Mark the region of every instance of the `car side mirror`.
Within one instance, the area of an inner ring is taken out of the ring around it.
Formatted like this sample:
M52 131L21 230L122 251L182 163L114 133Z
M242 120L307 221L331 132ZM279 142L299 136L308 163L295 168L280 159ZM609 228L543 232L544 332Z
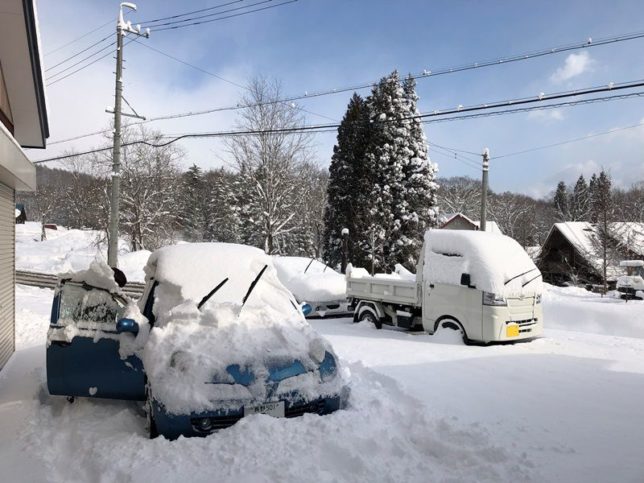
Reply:
M303 303L301 306L301 308L302 312L305 317L309 315L312 311L313 309L311 305L307 303Z
M124 318L117 321L116 327L116 333L131 333L136 336L139 331L139 326L137 322L132 319L128 318Z
M461 276L460 284L464 286L471 287L471 277L469 273L462 273Z

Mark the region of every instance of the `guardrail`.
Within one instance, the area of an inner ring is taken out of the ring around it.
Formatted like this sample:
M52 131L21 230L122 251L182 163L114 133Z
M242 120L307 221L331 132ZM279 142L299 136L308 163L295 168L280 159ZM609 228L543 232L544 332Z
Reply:
M17 284L53 289L57 286L59 278L57 275L20 270L15 270L15 280ZM121 289L124 293L133 298L139 298L143 293L145 284L137 282L129 282Z

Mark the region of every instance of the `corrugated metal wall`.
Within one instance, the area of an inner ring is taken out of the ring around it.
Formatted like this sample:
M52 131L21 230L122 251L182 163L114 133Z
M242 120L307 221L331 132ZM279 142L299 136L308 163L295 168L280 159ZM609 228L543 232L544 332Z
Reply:
M15 310L14 306L15 286L15 193L12 188L0 183L0 368L2 368L15 350Z

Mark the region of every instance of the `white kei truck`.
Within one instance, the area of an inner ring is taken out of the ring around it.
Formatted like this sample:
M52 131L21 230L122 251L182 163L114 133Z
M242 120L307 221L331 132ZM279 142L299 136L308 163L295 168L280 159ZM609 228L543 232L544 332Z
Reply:
M416 330L424 330L431 334L443 329L459 330L466 343L486 343L524 340L541 336L543 331L543 316L541 304L542 286L541 273L522 247L514 239L499 234L479 231L430 229L426 232L415 275L403 269L393 274L377 274L371 277L365 269L351 268L347 272L347 295L354 312L354 322L370 321L379 329L384 324Z

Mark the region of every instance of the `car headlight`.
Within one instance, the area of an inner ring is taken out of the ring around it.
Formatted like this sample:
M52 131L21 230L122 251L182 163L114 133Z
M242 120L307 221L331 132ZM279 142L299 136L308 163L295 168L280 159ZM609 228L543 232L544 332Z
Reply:
M335 358L331 353L327 351L324 358L319 367L319 370L322 381L325 382L332 380L337 374L337 364Z
M483 305L494 306L507 306L507 302L505 298L501 295L488 292L483 292L483 297L482 301Z

